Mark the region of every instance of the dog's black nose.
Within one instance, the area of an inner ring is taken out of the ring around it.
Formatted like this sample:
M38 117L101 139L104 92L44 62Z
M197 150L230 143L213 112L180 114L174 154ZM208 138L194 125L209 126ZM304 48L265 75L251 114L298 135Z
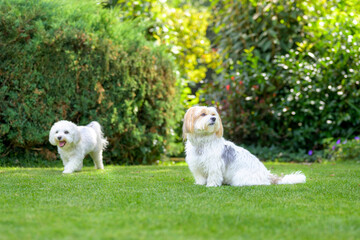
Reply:
M58 136L57 139L60 140L63 138L60 136Z
M211 121L215 122L216 121L216 117L211 117L211 119L210 117Z

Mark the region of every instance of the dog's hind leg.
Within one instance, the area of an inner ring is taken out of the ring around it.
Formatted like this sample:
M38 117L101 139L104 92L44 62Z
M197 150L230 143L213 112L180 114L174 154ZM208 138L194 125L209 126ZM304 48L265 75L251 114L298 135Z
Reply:
M90 153L91 158L92 158L96 169L104 169L102 154L102 150L99 151Z

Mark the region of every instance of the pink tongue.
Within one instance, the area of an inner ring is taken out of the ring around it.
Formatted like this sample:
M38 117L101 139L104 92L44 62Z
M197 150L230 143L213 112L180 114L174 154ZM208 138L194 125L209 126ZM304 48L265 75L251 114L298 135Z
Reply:
M59 141L59 146L62 147L67 143L64 141Z

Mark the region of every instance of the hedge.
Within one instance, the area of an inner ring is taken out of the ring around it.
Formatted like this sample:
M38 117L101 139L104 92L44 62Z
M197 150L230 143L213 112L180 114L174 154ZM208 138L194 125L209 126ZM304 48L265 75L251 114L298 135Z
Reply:
M130 164L150 163L158 159L166 150L171 141L173 128L181 115L175 103L177 99L176 90L176 77L174 73L173 59L166 54L164 49L146 40L143 34L145 28L138 22L120 22L116 17L115 11L108 11L89 1L42 1L8 0L0 2L0 156L17 159L28 154L51 159L57 150L48 143L48 132L54 122L63 119L70 120L80 125L86 124L93 120L99 121L103 127L110 144L105 156L106 163Z
M360 52L358 44L360 39L359 16L360 9L354 0L343 1L339 6L338 1L275 1L263 0L255 2L242 0L234 1L215 1L214 16L218 16L212 29L219 35L213 40L215 49L222 55L224 63L216 78L207 84L204 97L207 104L216 104L220 109L224 120L226 136L239 143L281 147L293 151L299 151L306 153L311 150L323 149L331 139L350 138L358 135L360 131L360 110L359 106L360 84L359 60Z

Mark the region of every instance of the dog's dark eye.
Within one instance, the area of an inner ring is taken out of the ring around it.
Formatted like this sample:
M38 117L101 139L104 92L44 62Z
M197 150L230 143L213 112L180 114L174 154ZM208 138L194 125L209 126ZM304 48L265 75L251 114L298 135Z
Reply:
M204 113L202 113L201 116L206 116L206 114Z
M60 131L56 131L56 135L58 132Z
M65 135L66 134L70 133L68 131L64 131Z

